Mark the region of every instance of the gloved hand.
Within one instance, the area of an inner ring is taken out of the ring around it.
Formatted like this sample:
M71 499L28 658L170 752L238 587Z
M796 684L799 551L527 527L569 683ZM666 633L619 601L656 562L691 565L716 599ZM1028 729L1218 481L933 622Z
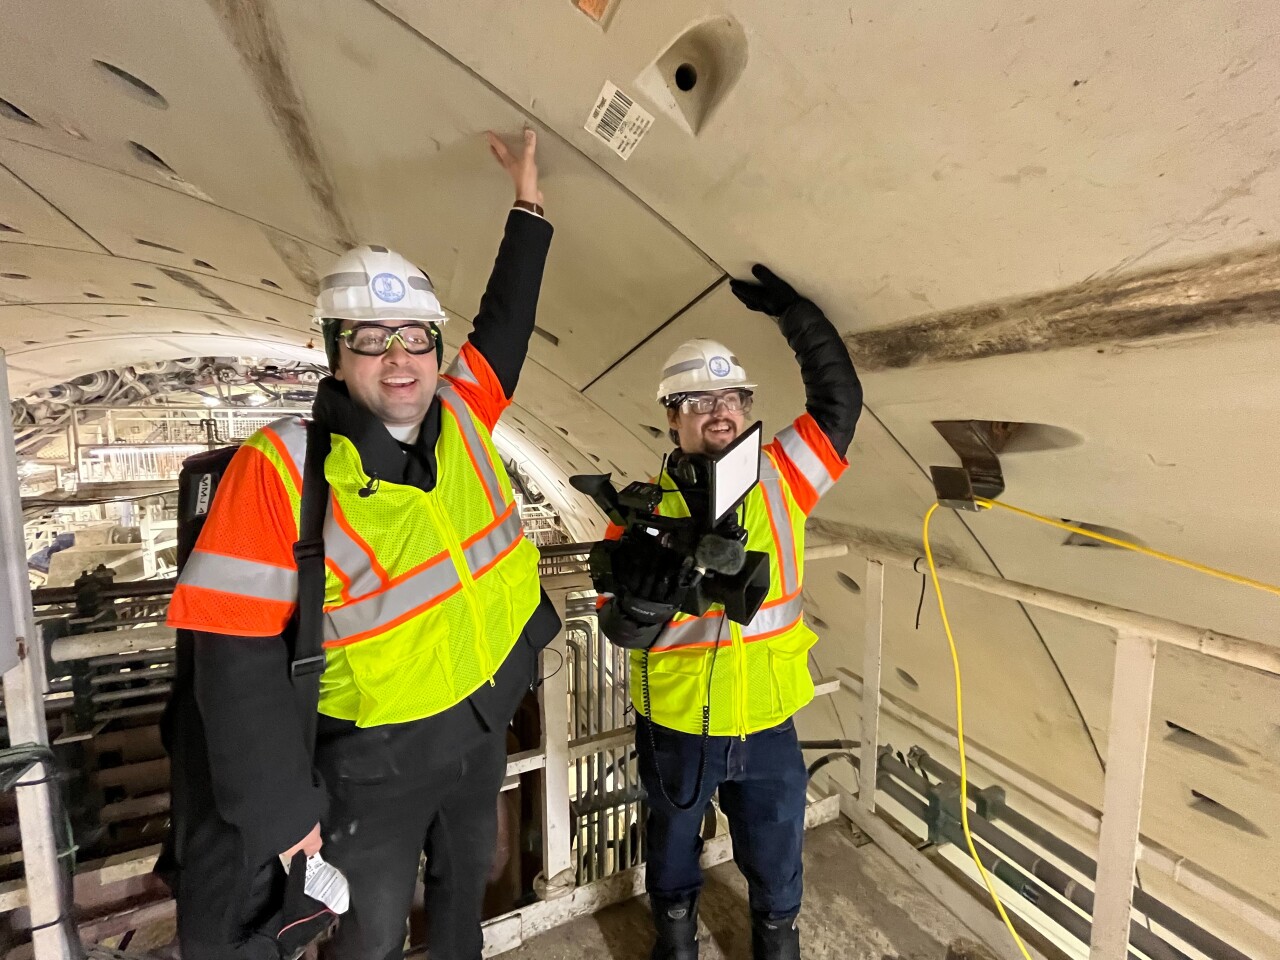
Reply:
M730 279L731 290L745 306L754 311L761 312L775 318L780 317L796 303L802 299L796 290L763 265L756 264L751 271L759 283L736 279Z
M621 542L613 557L613 567L617 590L618 609L636 623L648 626L665 623L675 614L680 588L680 560L666 548L643 541Z

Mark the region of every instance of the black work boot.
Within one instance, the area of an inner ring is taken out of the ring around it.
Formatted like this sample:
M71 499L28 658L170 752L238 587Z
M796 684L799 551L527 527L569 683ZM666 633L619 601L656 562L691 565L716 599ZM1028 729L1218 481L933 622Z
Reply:
M697 919L698 895L687 900L663 901L651 897L651 908L657 937L650 960L698 960Z
M765 916L754 914L752 920L752 960L801 960L798 920L794 917L777 920L770 920Z

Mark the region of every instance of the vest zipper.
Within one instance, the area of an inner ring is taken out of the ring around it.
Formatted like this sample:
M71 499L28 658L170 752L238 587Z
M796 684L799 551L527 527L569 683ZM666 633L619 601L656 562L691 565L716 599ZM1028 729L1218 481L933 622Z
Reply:
M490 686L495 688L494 672L488 648L485 642L486 627L483 614L475 598L476 584L467 564L461 543L457 537L449 520L430 492L422 492L429 511L446 544L446 548L458 574L461 585L461 591L469 606L479 634L476 645L482 662L482 669Z
M745 644L742 639L742 627L735 622L730 621L731 640L736 654L737 682L737 706L739 735L740 740L745 741L747 736L746 712L747 708L747 682L745 656Z

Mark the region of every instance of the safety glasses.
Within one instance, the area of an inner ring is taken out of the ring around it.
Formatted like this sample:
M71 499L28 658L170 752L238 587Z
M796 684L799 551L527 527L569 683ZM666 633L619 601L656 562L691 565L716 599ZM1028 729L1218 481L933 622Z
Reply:
M368 356L379 356L387 352L394 341L398 341L406 352L413 355L430 354L436 347L435 335L430 325L423 323L408 323L394 327L389 327L378 324L359 324L340 333L339 337L349 350L357 354Z
M685 394L681 397L675 405L682 413L702 415L713 413L722 407L727 411L734 413L740 412L749 415L753 404L753 394L746 390L727 390L729 391Z

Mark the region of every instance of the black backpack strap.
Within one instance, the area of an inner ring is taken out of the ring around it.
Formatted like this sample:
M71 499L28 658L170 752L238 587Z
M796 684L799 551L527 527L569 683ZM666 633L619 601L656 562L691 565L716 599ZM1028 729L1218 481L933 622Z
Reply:
M324 471L325 460L330 450L331 440L328 428L313 419L307 422L307 441L302 485L299 538L293 549L298 572L298 608L290 673L303 726L308 752L313 751L317 721L320 676L325 666L323 643L323 608L326 576L323 534L329 497L329 488Z

